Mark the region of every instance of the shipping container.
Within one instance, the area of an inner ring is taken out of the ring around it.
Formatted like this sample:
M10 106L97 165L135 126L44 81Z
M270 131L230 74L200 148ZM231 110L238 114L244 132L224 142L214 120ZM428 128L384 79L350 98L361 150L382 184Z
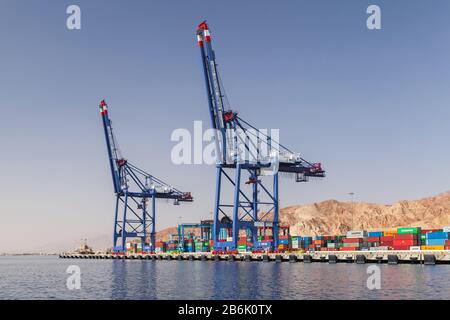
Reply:
M421 232L421 228L419 227L408 227L404 228L398 228L397 231L398 234L417 234Z
M418 244L417 240L405 240L399 239L401 240L395 240L393 241L393 245L394 247L399 246L414 246L418 245Z
M443 227L442 231L445 232L450 232L450 226L445 226L447 227Z
M361 247L361 244L356 242L352 242L354 243L344 243L343 242L342 247L346 248L350 247L354 248L357 247Z
M380 237L384 236L384 232L382 231L371 231L373 232L368 232L368 237Z
M442 245L424 245L426 246L421 246L421 250L444 250L444 246Z
M446 239L428 239L425 241L425 245L431 246L436 245L443 245L441 246L445 245L446 241Z
M424 234L432 232L441 232L444 230L440 229L422 229L421 232L421 234Z
M343 241L341 242L346 243L360 243L364 240L361 238L345 238L341 240Z
M380 236L371 236L369 235L367 239L368 242L379 242L380 240Z
M367 233L366 231L358 230L353 230L355 231L351 231L347 232L347 238L363 238L367 237Z
M446 232L431 232L426 234L426 239L448 239L448 233Z
M384 251L389 250L389 246L379 246L377 247L373 247L369 248L369 251Z
M359 251L359 248L355 247L343 247L338 250L340 251Z
M410 246L408 245L397 245L399 246L394 245L393 247L392 245L392 250L409 250L410 248Z
M383 236L390 237L392 237L396 235L397 233L397 231L395 230L388 230L383 232Z
M394 240L417 240L419 238L418 234L398 234L394 236Z

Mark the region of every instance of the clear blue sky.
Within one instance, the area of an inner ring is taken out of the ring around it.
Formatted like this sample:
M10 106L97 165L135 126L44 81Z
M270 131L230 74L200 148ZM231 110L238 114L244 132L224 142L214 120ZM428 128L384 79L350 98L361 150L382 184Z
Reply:
M102 98L107 99L122 151L129 160L181 189L193 191L195 203L185 206L159 205L158 229L176 224L180 215L186 222L209 216L213 204L214 168L207 166L174 166L170 160L170 133L177 128L192 129L194 120L202 120L209 124L199 53L194 36L196 25L206 18L210 23L222 76L232 106L259 128L281 128L281 141L312 161L322 162L328 174L325 179L304 184L284 179L281 188L281 206L309 203L328 199L349 200L348 192L355 192L355 200L388 203L433 195L450 189L450 150L448 146L450 109L450 1L372 1L354 0L342 1L47 1L1 0L0 5L0 141L1 153L0 250L25 250L41 244L89 235L112 234L114 199L97 102ZM66 27L66 6L79 4L82 11L82 31L69 31ZM369 4L379 4L382 14L382 30L370 31L366 28L366 9Z

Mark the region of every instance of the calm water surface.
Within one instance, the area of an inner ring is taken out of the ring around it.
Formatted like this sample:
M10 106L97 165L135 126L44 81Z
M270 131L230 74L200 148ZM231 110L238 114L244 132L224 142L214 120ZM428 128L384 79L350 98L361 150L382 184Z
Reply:
M381 290L369 290L366 285L367 277L367 267L371 265L314 263L310 264L298 263L227 262L120 260L70 260L53 257L42 257L23 256L19 257L0 257L0 299L450 299L450 265L423 266L419 265L378 265L381 270ZM67 275L66 270L69 265L78 265L81 270L81 290L68 290L66 286Z

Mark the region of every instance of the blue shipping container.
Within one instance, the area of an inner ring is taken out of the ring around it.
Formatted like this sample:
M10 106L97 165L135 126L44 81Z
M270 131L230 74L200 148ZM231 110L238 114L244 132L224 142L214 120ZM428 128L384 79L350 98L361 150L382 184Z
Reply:
M446 232L433 232L431 233L427 233L426 235L426 239L448 239L448 233Z
M384 235L384 232L380 231L376 231L378 232L368 232L368 237L380 237Z
M445 243L446 239L426 239L426 245L445 245Z

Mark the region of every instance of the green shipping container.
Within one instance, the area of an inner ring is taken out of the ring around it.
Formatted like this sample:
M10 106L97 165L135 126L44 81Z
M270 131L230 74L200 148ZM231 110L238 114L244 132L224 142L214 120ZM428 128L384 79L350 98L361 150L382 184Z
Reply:
M426 235L425 234L421 234L420 236L420 240L423 241L427 240L426 239Z
M398 234L416 234L420 233L421 229L417 227L411 227L407 228L398 228L397 231Z
M244 251L247 247L245 244L243 245L238 245L237 248L240 249L244 249Z

